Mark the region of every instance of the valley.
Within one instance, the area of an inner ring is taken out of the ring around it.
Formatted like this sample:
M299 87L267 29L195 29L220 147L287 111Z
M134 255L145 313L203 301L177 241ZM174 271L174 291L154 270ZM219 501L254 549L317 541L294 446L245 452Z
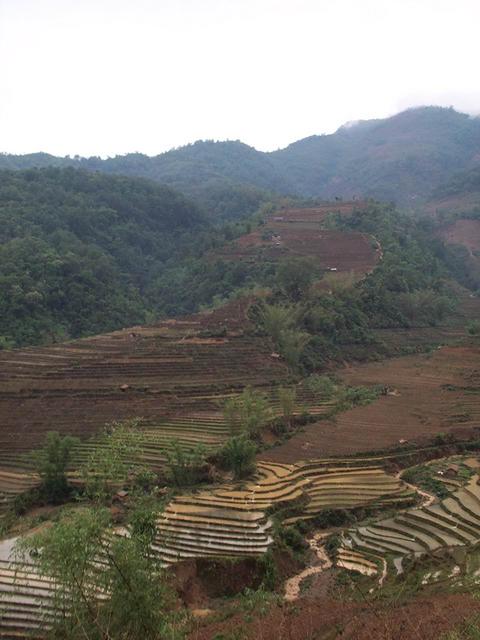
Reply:
M392 262L392 249L384 249L381 238L361 228L364 218L380 214L370 203L351 201L278 209L265 218L257 228L209 252L206 259L238 264L279 266L306 259L320 276L309 282L305 300L289 299L285 291L243 293L209 310L50 345L0 351L0 512L7 542L15 532L29 532L28 504L21 514L24 529L16 529L12 515L24 495L42 485L34 452L41 448L49 431L80 439L73 449L67 476L80 498L88 483L81 471L92 457L109 456L109 435L104 425L138 420L141 438L138 450L123 449L130 476L137 468L154 474L158 501L154 535L148 552L174 580L178 594L181 572L194 571L196 596L183 596L191 611L204 607L212 609L205 619L193 618L188 627L190 639L232 637L235 615L225 613L225 624L214 622L225 606L208 596L207 563L244 567L250 578L238 582L234 596L255 583L262 598L269 562L283 566L273 588L279 595L291 579L293 599L323 637L354 638L349 619L371 630L383 615L386 629L398 615L387 610L369 613L377 594L396 589L398 577L417 569L415 563L438 563L439 554L459 547L473 561L480 539L480 495L478 490L480 405L478 337L466 328L480 313L480 299L459 283L449 281L457 304L435 321L377 322L372 313L369 332L333 343L336 357L322 356L323 368L300 373L309 361L289 358L277 333L268 334L265 313L280 309L289 323L281 330L294 336L318 336L313 319L347 295L359 306L358 316L363 324L368 308L355 291L370 293L371 279ZM42 637L61 613L51 577L42 574L33 555L22 559L2 557L0 561L0 635L5 638ZM247 393L268 405L268 419L250 436L257 449L255 471L240 479L222 469L218 455L238 434L225 409L230 401L240 403ZM444 483L446 499L407 478L412 468L440 459L468 474ZM133 490L126 477L109 504L118 521L108 536L130 536L126 517L133 504ZM281 616L285 639L301 638L294 609L267 594L265 620ZM175 485L166 471L186 469L202 446L203 480ZM446 238L474 250L475 235L461 226L474 221L459 221ZM467 596L461 591L438 595L438 601L466 616ZM372 604L359 603L349 591L357 579L372 594ZM255 637L261 618L253 614L240 638ZM419 617L424 597L437 597L428 593L405 604ZM342 616L342 635L331 635ZM453 571L453 578L473 571L464 568ZM330 607L330 616L320 616L318 607ZM302 310L304 325L292 324ZM402 638L415 638L406 626ZM308 551L304 538L316 541ZM454 590L460 582L446 577Z

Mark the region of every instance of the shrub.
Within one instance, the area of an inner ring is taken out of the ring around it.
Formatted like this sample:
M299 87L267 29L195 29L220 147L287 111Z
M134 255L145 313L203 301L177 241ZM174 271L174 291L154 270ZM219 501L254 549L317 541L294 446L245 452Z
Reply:
M239 479L243 478L254 472L255 468L256 445L244 434L242 435L233 437L229 439L221 450L219 455L222 466L227 469L233 471L235 479Z
M185 449L177 440L172 440L166 453L167 461L167 472L171 481L178 487L182 487L194 485L205 479L207 466L206 461L206 450L204 445L200 443L190 450Z
M290 427L291 420L295 409L296 395L296 388L291 388L279 387L277 394L279 402L282 412L285 423Z
M325 375L320 376L320 375L313 374L307 378L305 384L308 389L318 397L323 400L327 400L331 399L336 390L336 386L332 379Z
M66 474L67 468L71 458L71 453L73 449L78 443L78 439L68 436L63 437L57 432L47 432L44 446L37 456L37 470L41 479L41 486L40 490L43 497L49 503L57 504L63 501L67 497L70 492Z
M39 631L51 631L51 637L73 640L97 640L101 638L139 640L159 640L163 638L180 637L181 631L178 626L174 595L156 555L148 551L143 536L139 539L134 530L130 536L116 536L110 527L108 511L100 509L82 509L65 514L59 522L37 534L20 538L15 550L17 563L26 568L31 566L31 555L35 554L39 573L56 581L51 606L60 615L52 617L49 609Z
M355 406L364 406L369 404L378 398L381 394L381 390L379 386L369 387L357 386L359 387L346 387L342 389L339 395L337 403L337 410L346 410Z
M227 400L224 405L224 416L232 434L238 434L245 430L249 436L258 436L261 430L272 418L272 411L267 398L261 393L252 389L251 387L247 387L240 396Z
M480 320L473 320L468 323L466 328L468 333L473 336L480 335Z
M133 477L132 470L138 470L144 437L140 429L141 419L137 418L120 423L114 422L105 428L104 435L99 446L95 447L80 470L85 482L86 493L89 498L98 502L106 502L118 486L130 485Z

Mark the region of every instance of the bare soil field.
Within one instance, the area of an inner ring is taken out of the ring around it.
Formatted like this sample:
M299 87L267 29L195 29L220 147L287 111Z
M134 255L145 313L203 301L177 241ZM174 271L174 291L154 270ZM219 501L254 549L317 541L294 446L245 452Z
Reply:
M450 213L467 213L477 209L480 205L480 192L473 192L470 193L455 195L432 201L425 205L424 210L431 215L437 215L443 212Z
M480 251L480 220L468 219L459 219L443 228L441 234L442 238L448 243L453 244L461 244L469 249L471 255Z
M470 320L480 317L480 298L461 286L455 284L454 289L457 300L457 305L453 313L437 326L406 328L382 329L375 330L375 337L386 345L391 355L403 355L405 351L410 352L425 350L433 346L457 344L467 337L466 326Z
M248 384L261 387L285 380L288 375L285 365L271 356L272 348L267 339L247 334L250 327L246 314L250 302L244 298L212 313L200 314L183 319L165 321L149 327L135 327L103 335L47 347L16 350L0 353L0 466L16 465L18 455L42 444L46 431L53 430L85 438L94 434L108 422L136 417L146 418L147 424L155 425L171 416L194 415L199 423L210 421L214 430L219 398Z
M420 444L440 433L461 432L480 426L480 346L453 347L441 347L433 353L401 357L380 362L351 366L337 372L345 382L352 385L366 385L381 384L389 388L388 393L369 405L352 409L337 416L335 421L321 421L306 426L304 430L282 445L262 454L262 459L285 463L313 457L354 454L397 446L401 440Z
M255 616L251 622L246 615L238 614L231 618L218 623L198 622L198 627L189 635L189 640L210 640L214 638L232 638L272 640L303 640L316 638L324 640L437 640L456 625L478 613L480 605L470 594L454 594L419 598L406 604L383 605L378 603L359 603L343 602L329 598L302 598L291 605L272 606L265 616ZM234 635L235 631L240 629L243 633Z
M276 261L293 257L309 257L315 260L320 268L342 272L352 272L360 276L370 272L381 257L381 249L374 238L365 233L336 231L322 228L322 223L330 213L350 214L361 203L351 202L306 209L292 209L281 211L267 220L265 225L249 234L243 236L233 243L215 252L215 257L231 260L238 260L253 263L259 261Z

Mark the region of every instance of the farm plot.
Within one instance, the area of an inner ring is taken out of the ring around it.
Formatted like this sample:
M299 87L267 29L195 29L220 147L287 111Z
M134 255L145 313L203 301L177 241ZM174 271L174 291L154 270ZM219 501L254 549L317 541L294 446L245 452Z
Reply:
M308 257L314 260L321 269L346 272L361 276L371 271L381 257L381 248L373 237L365 233L328 230L323 228L322 224L329 213L336 212L347 215L362 203L342 203L337 206L332 204L308 209L292 209L280 212L276 215L269 218L264 226L247 235L241 237L237 241L221 250L216 250L214 256L225 259L252 262L263 260L275 262L286 258L297 257Z
M58 614L55 604L55 589L53 581L49 578L40 574L34 564L28 567L20 566L8 559L0 561L0 637L7 638L26 638L43 639L45 635L45 630Z
M20 484L27 482L32 463L29 452L43 443L46 432L52 430L86 439L99 433L106 423L137 417L145 418L147 438L154 450L161 449L166 439L181 438L186 442L204 439L207 444L216 444L224 438L225 426L221 424L219 405L225 397L239 392L246 385L268 390L271 386L287 382L289 376L286 366L272 355L272 347L267 339L248 334L249 322L246 313L251 300L243 299L216 311L177 320L168 320L149 327L137 327L50 347L24 349L0 353L0 450L1 468L5 473L21 474L17 479ZM8 476L0 474L0 492L8 492L11 483Z
M273 509L288 506L299 514L286 522L312 518L326 509L348 509L363 505L380 504L387 502L403 502L411 499L411 491L398 479L387 475L381 468L366 460L359 460L352 463L346 460L319 460L293 465L259 462L257 478L243 486L228 485L194 494L175 497L158 520L155 549L166 564L189 558L201 557L259 555L265 553L273 541L271 534L272 523L268 515Z
M454 222L444 227L441 231L441 236L448 244L460 244L466 247L469 251L471 256L478 258L480 250L480 220L470 219L459 219Z
M414 442L421 445L440 433L467 433L480 424L480 378L479 374L480 348L473 346L459 347L444 347L429 354L402 357L380 362L357 365L346 368L339 372L344 382L350 385L383 385L388 388L387 395L382 396L368 406L358 407L337 415L335 422L321 421L306 426L302 432L296 434L287 442L265 453L264 458L275 462L288 463L310 456L347 455L359 452L369 452L396 446L402 441Z
M401 570L401 562L404 557L410 555L421 555L435 551L443 547L452 547L476 544L480 539L480 496L479 475L474 475L464 487L460 488L441 502L421 508L406 510L391 518L378 521L371 525L363 526L348 530L343 534L342 545L343 552L353 550L366 556L373 555L385 557L392 555L397 571Z

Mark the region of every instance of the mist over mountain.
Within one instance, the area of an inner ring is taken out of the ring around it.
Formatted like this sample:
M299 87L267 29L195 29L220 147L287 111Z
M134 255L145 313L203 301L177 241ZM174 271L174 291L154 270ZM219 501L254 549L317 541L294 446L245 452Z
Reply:
M251 212L272 192L303 197L328 198L336 197L369 196L405 205L421 203L456 173L480 165L480 118L457 112L453 108L422 107L408 110L388 118L348 123L330 135L314 135L293 143L284 149L266 153L258 151L239 141L201 141L151 157L136 152L107 159L70 157L62 158L43 153L16 156L7 154L0 156L0 168L13 169L52 166L74 166L88 170L148 178L173 187L194 198L214 215L229 215L232 193L236 193L238 207L233 206L233 216Z

